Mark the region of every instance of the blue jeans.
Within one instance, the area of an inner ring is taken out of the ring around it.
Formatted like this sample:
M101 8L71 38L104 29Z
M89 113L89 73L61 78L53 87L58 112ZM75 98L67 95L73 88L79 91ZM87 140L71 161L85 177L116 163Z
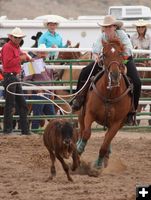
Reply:
M32 108L33 112L33 116L48 115L55 115L55 109L53 104L33 104ZM32 123L32 129L38 129L40 124L41 119L40 121L40 119L35 119L37 120L33 120ZM46 100L42 97L38 96L33 96L32 99L37 100ZM47 96L45 97L50 98L50 96Z

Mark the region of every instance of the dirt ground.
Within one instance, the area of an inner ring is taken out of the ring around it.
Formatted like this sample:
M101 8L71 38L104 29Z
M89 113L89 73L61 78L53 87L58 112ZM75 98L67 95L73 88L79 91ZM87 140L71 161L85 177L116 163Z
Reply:
M68 182L65 174L59 162L56 162L57 174L56 178L48 182L45 182L49 175L50 160L46 149L43 144L43 139L41 135L21 136L0 136L0 200L135 200L136 196L135 195L136 185L151 184L151 175L150 171L151 167L151 133L119 132L114 139L112 143L113 152L108 167L102 171L98 177L90 177L83 167L83 172L79 170L71 175L75 182ZM82 162L93 162L97 157L98 151L104 135L103 133L93 133L91 139L90 139L85 151L82 156Z

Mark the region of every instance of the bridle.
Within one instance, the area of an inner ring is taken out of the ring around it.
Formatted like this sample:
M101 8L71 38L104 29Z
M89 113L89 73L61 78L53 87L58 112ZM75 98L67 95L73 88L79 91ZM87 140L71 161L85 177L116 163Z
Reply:
M114 60L112 60L106 67L105 64L106 55L103 51L101 58L102 56L103 63L104 73L106 73L108 78L108 82L107 89L111 91L114 88L120 87L120 82L122 75L121 67L125 68L125 66L122 62ZM122 98L128 94L132 89L130 86L120 95L118 97L112 98L105 97L101 92L102 91L98 91L98 89L97 89L95 84L93 83L92 82L92 87L97 96L106 104L107 103L115 103L119 102ZM118 80L116 84L113 84L113 74L114 73L110 72L110 67L111 69L112 65L116 65L117 66L119 70L117 76L118 74ZM121 57L121 52L120 55Z
M105 69L105 73L106 71L108 75L108 84L107 89L112 90L112 88L116 87L120 87L120 82L121 78L122 74L121 76L120 66L121 64L120 63L116 61L113 61L109 63L108 68ZM115 72L117 73L111 72L110 73L110 68L112 65L116 65L118 67L119 71ZM113 79L116 79L116 84L113 84Z

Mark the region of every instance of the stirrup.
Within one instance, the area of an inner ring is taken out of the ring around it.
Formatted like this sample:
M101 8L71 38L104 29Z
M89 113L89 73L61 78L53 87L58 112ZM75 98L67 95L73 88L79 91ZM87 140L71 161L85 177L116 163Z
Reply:
M73 113L75 111L81 110L80 109L83 103L82 96L80 100L80 97L78 100L77 98L73 100L72 105L72 109Z
M130 114L129 112L127 116L126 123L124 123L128 126L136 126L137 125L136 116L136 112L130 112Z

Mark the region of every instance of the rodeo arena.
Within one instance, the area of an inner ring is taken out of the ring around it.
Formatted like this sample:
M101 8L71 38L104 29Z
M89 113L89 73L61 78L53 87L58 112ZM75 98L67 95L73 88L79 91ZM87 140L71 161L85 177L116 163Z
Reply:
M35 60L21 63L21 74L18 74L19 82L10 83L6 89L8 93L18 98L18 96L24 96L28 109L28 119L30 130L30 135L26 135L21 134L20 122L21 121L17 106L20 105L14 105L13 114L13 130L8 134L4 134L4 118L5 98L3 80L4 73L3 72L2 60L0 58L0 158L0 200L118 200L133 200L138 199L151 200L151 82L151 39L150 42L150 49L145 49L133 48L133 58L139 74L141 82L141 94L136 115L133 119L134 124L126 124L128 110L130 107L133 95L129 88L131 83L126 77L126 85L124 76L121 71L119 61L112 61L108 64L108 68L104 63L104 71L101 75L94 78L89 75L83 87L91 80L84 103L79 111L73 112L71 104L76 95L81 92L83 88L79 91L76 90L79 75L82 69L94 60L92 56L92 47L97 38L100 33L100 28L98 24L103 22L105 16L80 16L76 19L67 19L61 16L55 15L46 15L30 19L11 20L4 16L0 16L0 52L5 44L8 40L8 36L14 28L18 27L27 35L23 39L21 49L26 55L37 54L37 52L41 52L49 54L51 52L55 53L53 57L48 56L44 59L40 58ZM117 20L121 20L124 24L123 29L130 38L136 31L136 26L133 26L140 20L147 24L147 33L151 36L151 9L144 6L111 6L108 11L108 15L115 16ZM51 18L55 19L58 23L57 32L62 36L64 45L69 39L72 43L66 48L51 48L44 45L38 45L38 38L48 29L44 24ZM35 81L24 77L28 77L43 73L44 70L50 70L53 74L49 81ZM101 57L107 64L111 54L104 50L110 47L103 45ZM21 85L24 93L17 93L11 92L12 84ZM47 105L44 110L36 114L32 111L35 105L42 106ZM53 115L48 112L50 105L54 105L55 110ZM40 124L35 129L33 125L34 120ZM118 68L118 75L113 76L115 68ZM110 49L112 52L116 51L116 45ZM119 78L114 86L114 77L116 80L119 74ZM122 79L127 88L122 90L123 84ZM99 91L99 85L102 89L105 85L104 91Z

